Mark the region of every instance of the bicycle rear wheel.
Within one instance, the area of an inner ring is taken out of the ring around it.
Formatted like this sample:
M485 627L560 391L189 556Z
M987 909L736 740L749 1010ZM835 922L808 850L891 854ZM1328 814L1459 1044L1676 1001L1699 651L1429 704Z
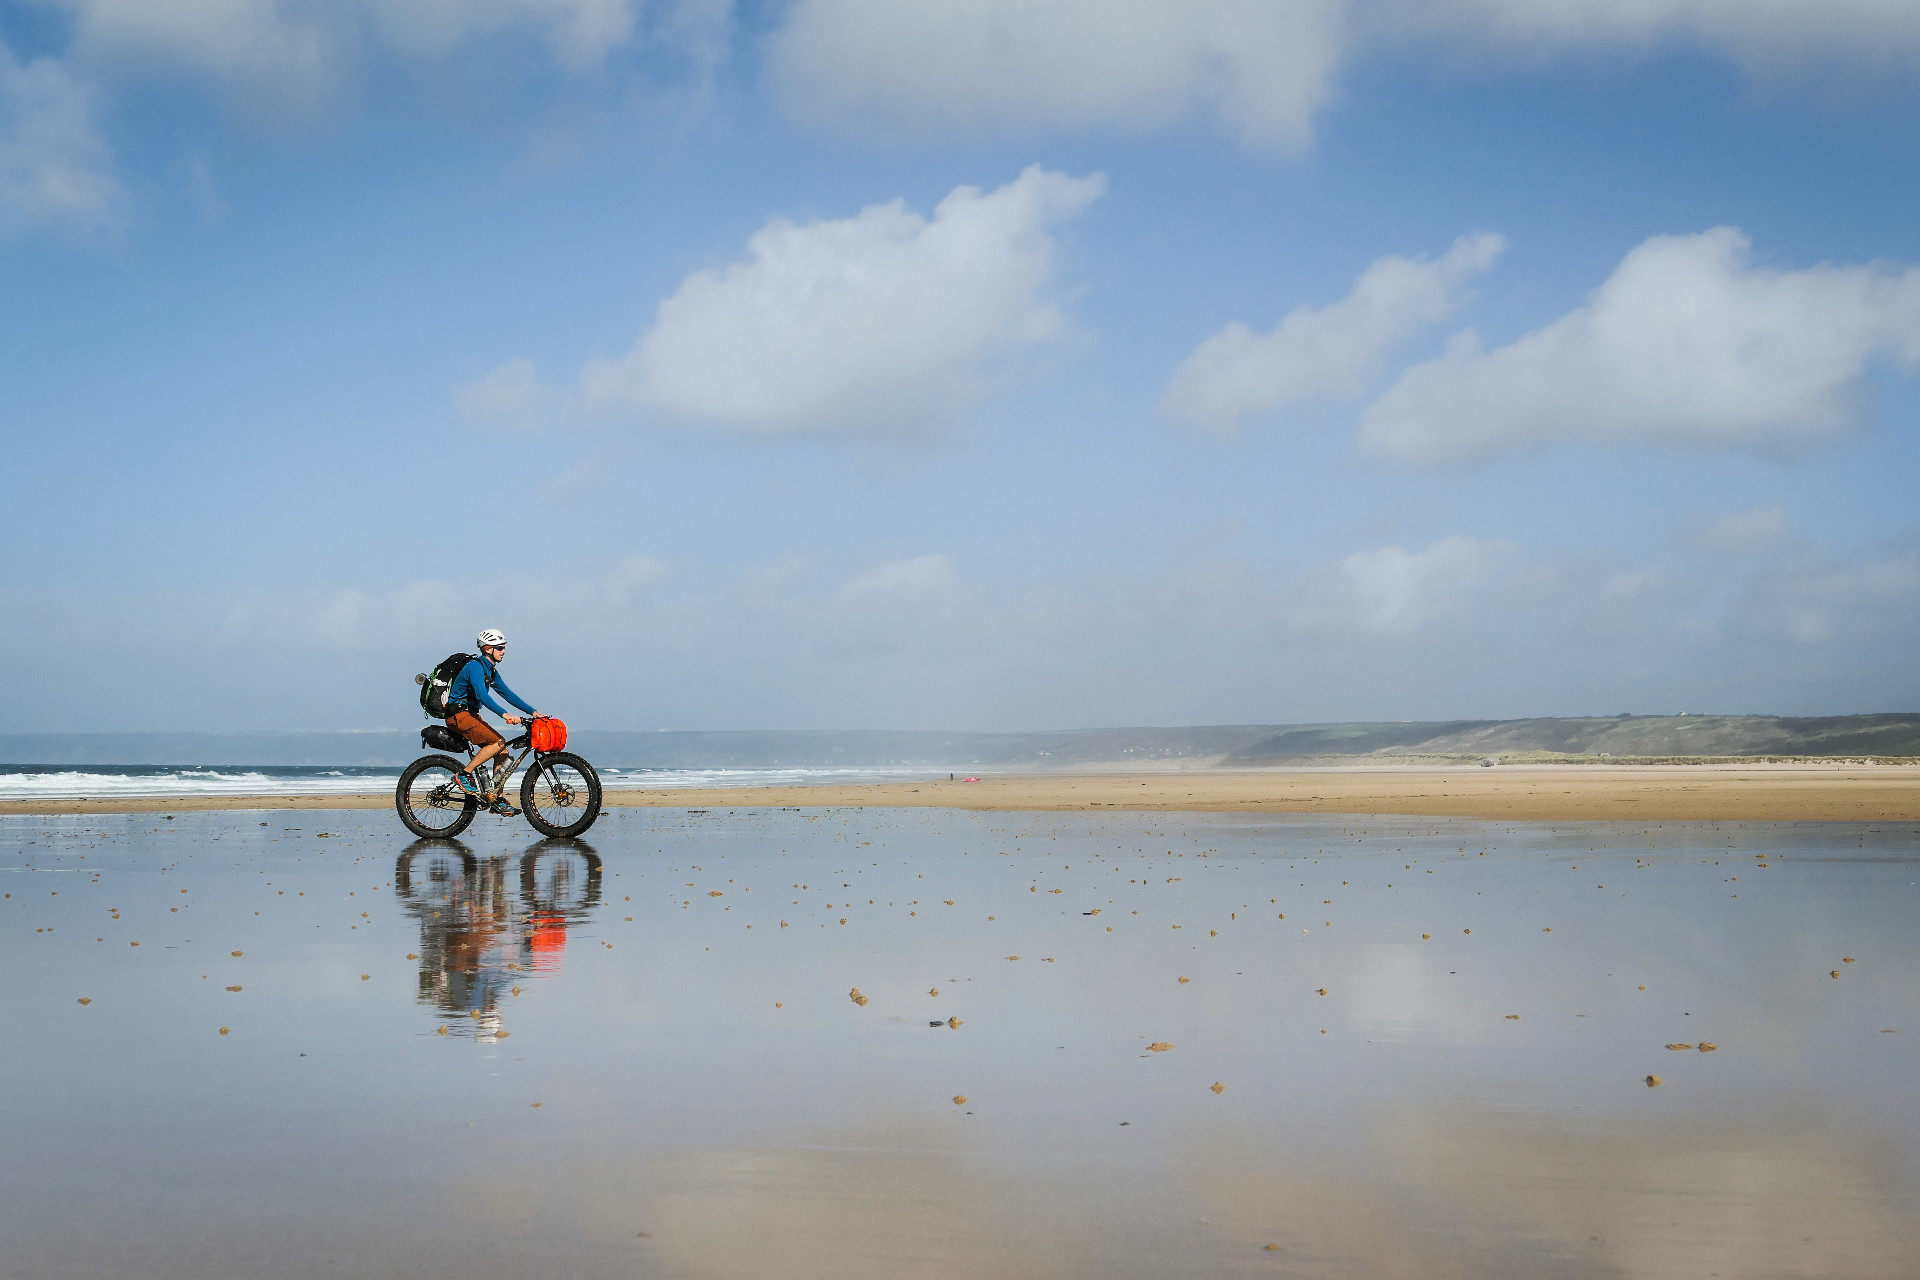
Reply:
M520 790L521 807L530 824L542 834L551 837L570 838L584 833L596 820L601 809L602 789L597 773L586 760L570 753L556 752L542 755L524 777Z
M478 809L478 801L463 791L454 780L454 774L465 766L451 756L431 755L414 761L403 771L396 789L396 807L402 821L411 832L423 838L445 838L457 835L471 823Z

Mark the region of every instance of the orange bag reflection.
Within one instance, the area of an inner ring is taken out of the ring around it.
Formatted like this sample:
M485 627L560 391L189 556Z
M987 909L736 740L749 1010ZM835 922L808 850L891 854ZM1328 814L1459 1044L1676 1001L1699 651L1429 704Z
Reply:
M525 944L529 958L529 969L535 972L558 972L563 961L567 932L567 922L564 916L553 914L537 914L530 919L530 927L525 936Z
M566 920L558 915L543 915L534 917L528 937L528 948L535 953L557 953L564 950L566 938Z

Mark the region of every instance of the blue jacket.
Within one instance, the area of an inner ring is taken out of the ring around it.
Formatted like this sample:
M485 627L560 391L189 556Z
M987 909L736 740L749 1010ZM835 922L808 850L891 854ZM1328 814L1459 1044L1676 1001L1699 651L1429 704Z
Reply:
M504 716L509 713L489 695L489 690L495 690L517 709L530 715L536 710L518 697L500 678L494 664L481 655L471 659L453 681L448 691L447 704L450 710L466 710L477 714L482 704L497 714Z

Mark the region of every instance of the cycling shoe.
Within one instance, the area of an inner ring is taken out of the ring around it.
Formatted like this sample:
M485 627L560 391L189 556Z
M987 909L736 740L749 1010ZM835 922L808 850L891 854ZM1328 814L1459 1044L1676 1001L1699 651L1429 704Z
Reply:
M462 770L454 775L454 781L462 792L469 796L476 798L484 798L485 793L481 782L470 773Z
M513 806L506 799L501 798L494 801L489 811L494 814L505 817L518 817L521 811Z

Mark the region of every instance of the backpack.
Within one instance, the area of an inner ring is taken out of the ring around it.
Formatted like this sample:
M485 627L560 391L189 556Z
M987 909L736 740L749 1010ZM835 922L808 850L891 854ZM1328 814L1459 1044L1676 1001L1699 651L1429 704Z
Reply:
M419 702L423 711L429 718L444 719L451 713L447 700L450 686L473 656L461 652L450 655L434 668L431 674L418 674L415 681L420 687Z

